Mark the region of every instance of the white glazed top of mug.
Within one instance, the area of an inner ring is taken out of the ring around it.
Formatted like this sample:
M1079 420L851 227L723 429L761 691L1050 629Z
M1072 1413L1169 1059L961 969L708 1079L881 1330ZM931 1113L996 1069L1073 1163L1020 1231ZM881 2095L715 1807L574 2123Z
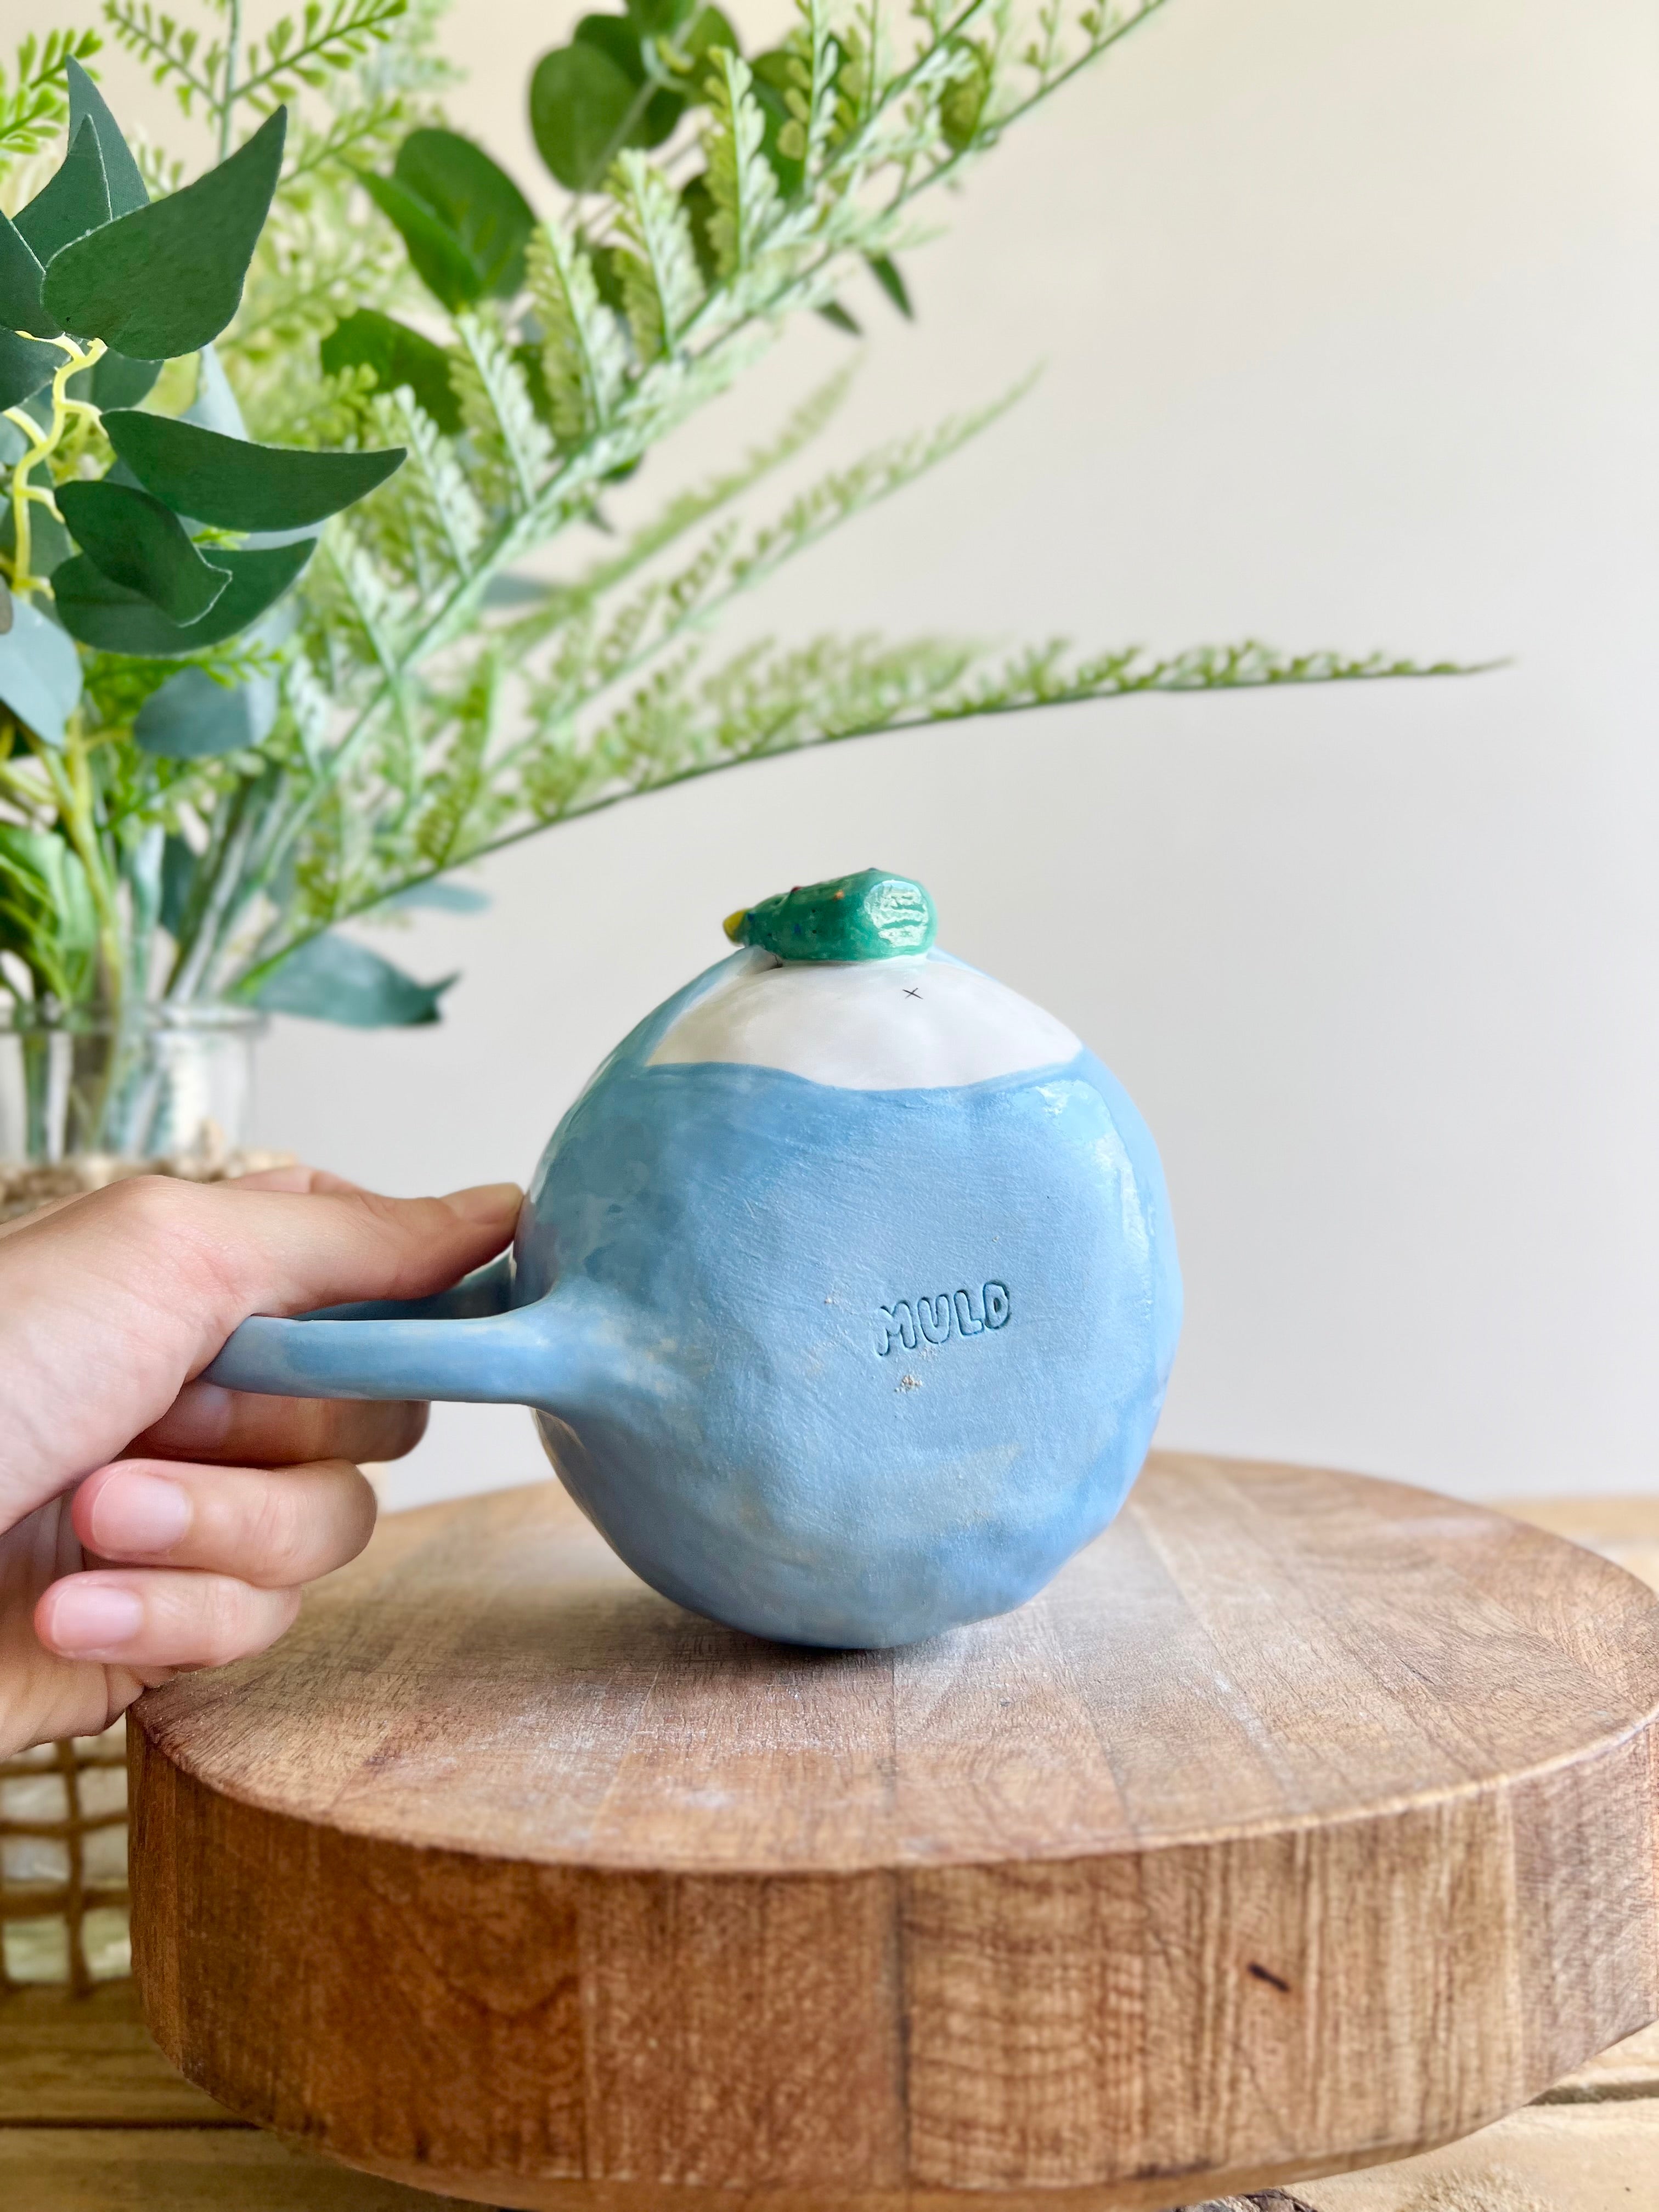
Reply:
M1058 1019L1004 985L939 953L843 963L781 961L770 953L751 950L724 965L711 986L678 1016L650 1053L647 1065L741 1064L778 1069L825 1085L864 1090L956 1087L1069 1062L1082 1048L1078 1038Z

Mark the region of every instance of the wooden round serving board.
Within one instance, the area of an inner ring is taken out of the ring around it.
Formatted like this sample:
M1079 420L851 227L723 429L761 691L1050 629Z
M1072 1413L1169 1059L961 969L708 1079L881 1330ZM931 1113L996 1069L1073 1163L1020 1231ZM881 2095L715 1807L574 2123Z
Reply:
M487 2204L587 2212L1066 2212L1178 2203L1413 2151L1480 2126L1659 2012L1659 1602L1623 1571L1541 1532L1418 1490L1306 1469L1160 1458L1114 1527L1020 1613L900 1652L822 1654L767 1644L685 1613L636 1582L550 1486L395 1517L273 1653L150 1694L134 1728L136 1961L153 2031L183 2071L236 2111L377 2172Z

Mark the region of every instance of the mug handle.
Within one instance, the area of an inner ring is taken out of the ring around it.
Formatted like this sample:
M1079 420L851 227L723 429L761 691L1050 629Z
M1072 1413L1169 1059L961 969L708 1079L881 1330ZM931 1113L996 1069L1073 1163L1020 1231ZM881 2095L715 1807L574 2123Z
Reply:
M505 1254L447 1291L419 1300L367 1302L330 1308L293 1319L254 1317L241 1323L204 1374L204 1380L228 1388L258 1394L335 1399L436 1400L461 1402L544 1404L550 1392L569 1382L567 1339L545 1301L514 1308L511 1254Z

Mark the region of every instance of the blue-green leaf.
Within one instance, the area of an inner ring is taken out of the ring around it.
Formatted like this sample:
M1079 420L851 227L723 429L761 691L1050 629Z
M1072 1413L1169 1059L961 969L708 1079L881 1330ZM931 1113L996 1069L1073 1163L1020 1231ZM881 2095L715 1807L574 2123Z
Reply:
M412 885L385 900L383 911L427 909L469 915L487 909L491 902L489 896L477 888L442 878L435 878Z
M639 33L625 17L595 14L583 16L576 25L572 42L592 46L615 64L633 83L636 95L647 83L647 73ZM655 147L669 137L684 110L687 101L680 94L659 85L650 94L628 134L627 144L642 148Z
M230 581L209 612L188 627L173 622L147 598L111 580L83 554L55 570L52 586L59 617L70 635L100 650L148 658L184 655L234 635L254 622L295 580L315 546L313 538L276 548L234 550L216 547L216 563L230 570Z
M403 238L413 267L437 299L453 313L474 302L482 295L481 276L459 240L425 203L394 179L361 171L359 181Z
M61 165L40 193L20 211L15 219L17 232L44 265L72 241L110 222L111 202L95 127L88 118L76 131Z
M520 289L524 281L526 249L534 225L533 213L516 184L480 147L456 132L425 127L410 133L401 145L393 167L395 182L422 201L452 233L477 269L483 295L508 297Z
M420 983L371 949L331 932L303 943L264 978L253 995L260 1007L363 1028L426 1024L439 1020L439 1000L457 979L453 975L430 984Z
M697 0L626 0L627 15L641 37L670 36L695 12Z
M83 120L90 120L95 131L106 176L112 216L118 217L149 204L149 194L137 163L111 112L84 68L71 56L67 59L65 70L69 94L70 139L76 138Z
M532 76L530 95L532 131L542 159L556 179L572 191L593 189L602 179L615 155L631 139L630 118L643 118L645 104L638 100L639 88L607 53L586 40L544 54Z
M234 687L222 684L201 666L192 665L179 670L145 702L132 726L138 748L155 757L204 758L258 746L274 726L278 702L276 678L258 674Z
M80 661L73 643L58 626L23 598L12 599L10 628L0 636L0 702L42 742L56 747L64 744L66 720L79 702L82 686Z
M314 525L363 496L392 474L405 457L402 447L366 452L322 452L263 446L210 430L182 419L134 410L117 410L104 416L104 428L118 456L144 488L175 511L221 528L282 532Z
M16 406L50 383L58 368L63 365L65 357L58 347L18 334L8 329L0 329L0 410Z
M197 854L182 836L170 833L166 839L163 854L159 919L163 927L176 939L179 935L194 886L198 861Z
M451 131L427 128L412 133L401 147L391 178L360 172L364 188L402 235L417 275L453 313L490 295L508 296L524 283L526 247L533 226L533 214L514 181L478 146Z
M58 509L81 547L106 578L148 598L178 624L193 625L216 604L229 583L229 569L205 560L175 514L143 490L110 483L80 481L60 485L56 495Z
M0 211L0 323L9 328L45 337L58 335L63 326L45 310L41 297L45 268L8 216Z
M459 399L450 380L451 356L423 334L374 309L358 309L339 324L320 342L319 358L324 373L334 376L354 366L370 368L378 389L389 392L406 385L413 392L416 402L441 432L452 436L460 430L462 419Z
M47 269L43 295L46 307L63 326L137 358L171 358L198 350L226 327L239 307L244 278L280 173L287 111L279 107L239 150L195 183L108 223L58 252Z
M50 579L58 566L72 556L73 547L68 533L54 507L31 501L31 542L29 566L35 577ZM0 553L15 563L15 517L11 501L0 501Z
M248 434L239 403L214 345L210 344L200 350L196 395L179 419L225 437L246 441Z

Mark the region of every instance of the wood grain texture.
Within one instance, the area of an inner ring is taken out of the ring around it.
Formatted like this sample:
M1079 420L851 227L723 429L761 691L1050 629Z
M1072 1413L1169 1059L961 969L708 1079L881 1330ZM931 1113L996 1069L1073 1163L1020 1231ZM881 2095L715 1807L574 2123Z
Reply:
M72 1997L55 1986L10 1992L0 1997L0 2126L236 2124L235 2118L176 2072L160 2055L140 2016L133 1985L125 1980L101 1984L87 1996Z
M248 2129L0 2130L0 2201L16 2212L442 2212L457 2202L331 2166L272 2136Z
M1659 1604L1620 1569L1534 1528L1419 1491L1311 1471L1166 1457L1150 1468L1121 1522L1021 1613L899 1654L822 1655L766 1645L685 1614L635 1582L553 1490L521 1491L395 1518L357 1565L323 1586L275 1653L152 1694L133 1728L136 1958L152 2027L170 2057L232 2109L383 2175L486 2203L590 2212L896 2212L1165 2206L1400 2154L1476 2129L1659 2014Z

